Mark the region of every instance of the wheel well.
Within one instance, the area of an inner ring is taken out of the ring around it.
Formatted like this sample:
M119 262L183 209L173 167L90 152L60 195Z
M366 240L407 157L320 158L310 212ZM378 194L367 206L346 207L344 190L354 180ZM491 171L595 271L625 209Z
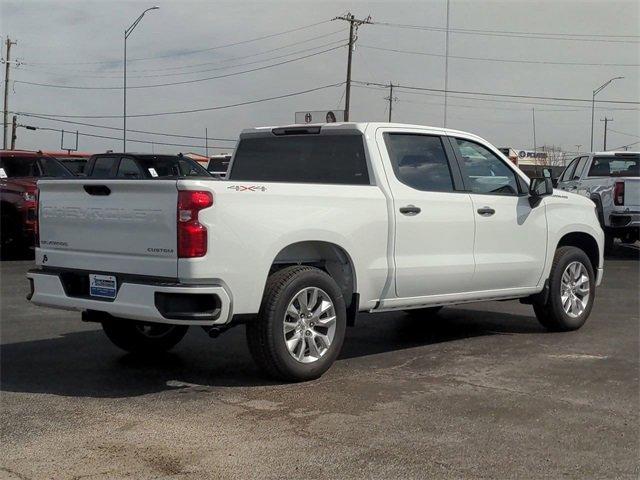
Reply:
M272 264L269 274L291 265L309 265L314 266L324 271L332 277L341 290L347 307L351 304L356 292L356 279L355 270L351 258L343 248L333 243L321 241L305 241L289 245L279 252Z
M584 251L589 258L591 262L594 273L597 269L599 264L599 251L597 242L591 235L581 232L573 232L563 236L558 243L558 247L565 246L573 246L579 248Z

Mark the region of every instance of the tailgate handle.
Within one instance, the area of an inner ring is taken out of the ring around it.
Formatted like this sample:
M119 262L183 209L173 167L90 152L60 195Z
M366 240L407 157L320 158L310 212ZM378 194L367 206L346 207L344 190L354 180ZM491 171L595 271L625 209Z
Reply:
M84 189L89 195L100 196L106 196L110 195L111 191L106 185L84 185Z

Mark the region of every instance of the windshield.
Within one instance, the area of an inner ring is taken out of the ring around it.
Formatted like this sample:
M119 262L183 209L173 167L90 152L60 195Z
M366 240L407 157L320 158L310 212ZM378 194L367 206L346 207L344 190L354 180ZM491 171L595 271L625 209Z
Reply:
M593 177L640 177L640 155L629 155L627 156L617 156L595 157L589 171L588 176Z
M141 167L154 178L165 177L200 176L211 177L206 169L197 162L191 159L184 157L180 157L166 156L162 157L156 156L138 157L138 161Z
M1 177L15 178L24 177L68 177L73 176L71 172L65 168L62 164L53 158L48 157L22 156L0 156L0 173Z

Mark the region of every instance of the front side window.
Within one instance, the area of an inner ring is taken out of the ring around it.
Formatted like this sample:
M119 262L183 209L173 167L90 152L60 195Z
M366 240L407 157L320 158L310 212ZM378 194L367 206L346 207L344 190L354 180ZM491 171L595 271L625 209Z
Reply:
M455 144L462 159L469 185L470 190L474 193L501 195L518 195L518 184L515 172L508 167L505 162L487 148L477 143L465 139L455 138Z
M564 182L568 181L571 179L576 166L580 158L576 158L568 165L562 174L559 181Z
M447 157L440 136L400 133L385 133L384 138L394 172L399 181L412 188L423 191L450 192L454 191L454 186Z
M588 176L593 177L640 177L640 155L629 155L627 156L617 156L595 157L589 170Z
M583 156L585 157L581 157L576 165L575 171L573 173L571 179L574 180L578 180L581 176L588 159L588 156Z
M137 165L133 159L126 157L121 159L120 163L118 168L117 177L120 178L141 179L142 177L139 169Z
M99 157L95 159L95 160L91 174L92 177L108 178L110 174L115 161L116 161L116 157Z
M267 136L245 137L240 140L229 177L231 180L302 183L370 185L362 135L358 134L328 134Z

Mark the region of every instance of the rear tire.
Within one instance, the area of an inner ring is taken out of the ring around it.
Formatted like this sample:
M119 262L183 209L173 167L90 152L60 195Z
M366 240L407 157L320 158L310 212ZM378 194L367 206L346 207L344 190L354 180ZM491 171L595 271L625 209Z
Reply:
M551 331L569 331L579 329L586 321L591 311L595 295L595 278L592 265L585 252L575 247L565 246L557 249L554 258L548 282L549 291L545 302L541 297L534 300L533 305L536 316L541 324Z
M437 307L432 307L413 309L403 311L411 317L415 319L419 319L428 318L436 316L443 307L444 306L435 306Z
M287 381L303 381L318 378L329 369L341 351L346 329L346 308L342 293L334 280L322 270L307 266L293 266L277 271L268 278L258 318L246 325L246 333L249 350L256 364L272 377Z
M117 319L102 323L103 330L108 338L118 347L128 352L135 354L155 354L167 351L173 347L182 340L188 330L188 326L141 322L124 319Z

